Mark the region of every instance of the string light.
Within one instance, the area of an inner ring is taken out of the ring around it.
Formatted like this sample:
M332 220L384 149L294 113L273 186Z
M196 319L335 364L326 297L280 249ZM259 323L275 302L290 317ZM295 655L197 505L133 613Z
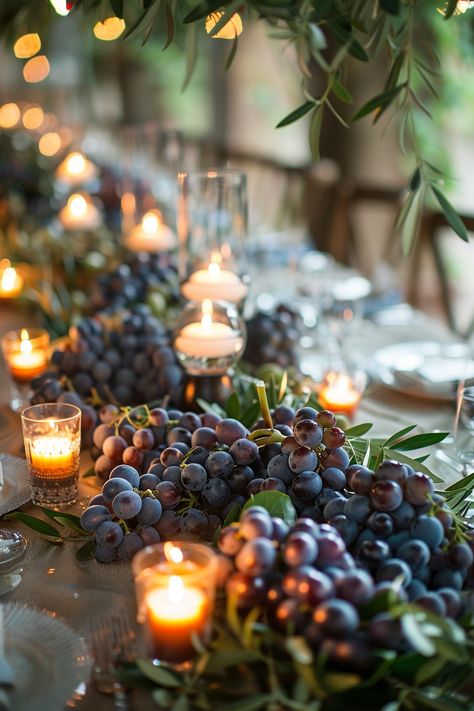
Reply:
M61 137L58 133L54 132L50 132L43 134L40 139L38 145L39 150L42 155L49 157L54 155L61 149L62 143Z
M33 57L41 48L41 39L37 33L24 34L16 40L13 47L13 50L16 57L22 59L27 59Z
M21 113L19 108L17 104L12 102L13 103L7 103L0 107L0 128L11 128L17 125L20 119Z
M238 13L234 13L231 17L218 32L212 35L213 38L226 39L233 40L241 34L243 30L243 25L241 17ZM224 14L224 12L222 11L216 11L207 16L205 24L206 33L210 35Z
M125 29L125 23L123 19L114 16L106 18L102 21L97 22L93 29L93 33L97 39L105 41L111 41L117 39L122 34Z
M32 58L27 61L23 68L23 75L26 82L31 83L37 83L45 79L50 74L50 65L46 55L39 55Z

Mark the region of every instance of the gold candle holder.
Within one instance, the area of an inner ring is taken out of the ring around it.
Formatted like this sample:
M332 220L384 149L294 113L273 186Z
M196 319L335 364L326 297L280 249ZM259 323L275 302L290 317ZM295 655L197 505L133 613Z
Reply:
M33 503L40 505L53 506L69 505L76 500L80 461L81 423L81 410L73 405L62 403L48 403L31 406L25 409L21 414L24 441L30 479L30 483Z
M170 542L147 547L135 555L132 565L135 581L138 614L137 619L142 624L149 655L157 662L164 662L175 665L182 665L191 661L196 654L195 641L204 644L208 642L211 634L217 570L217 558L214 552L207 546L182 541Z

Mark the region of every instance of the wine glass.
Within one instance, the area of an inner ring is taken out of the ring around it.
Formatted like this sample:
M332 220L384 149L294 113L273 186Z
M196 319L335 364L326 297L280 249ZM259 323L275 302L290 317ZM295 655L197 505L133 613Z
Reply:
M4 594L11 591L18 585L21 580L21 576L16 569L26 550L27 544L27 540L18 530L7 528L0 528L0 595ZM0 483L3 487L4 476L3 475L3 463L0 459Z

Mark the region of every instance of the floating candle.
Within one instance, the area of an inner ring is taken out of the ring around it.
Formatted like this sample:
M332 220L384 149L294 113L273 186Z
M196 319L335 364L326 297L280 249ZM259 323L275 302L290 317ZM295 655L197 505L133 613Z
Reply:
M6 335L2 343L5 358L7 365L14 380L22 382L28 382L46 370L48 363L48 357L49 337L47 332L35 330L35 335L33 339L30 339L30 335L27 329L21 329L21 333L16 332L12 332Z
M95 165L80 152L74 151L67 155L65 159L60 163L56 170L56 176L60 181L72 186L77 186L85 183L93 179L97 173L97 169Z
M221 268L221 254L215 253L211 256L211 261L207 268L198 270L192 273L188 281L183 284L181 290L184 297L190 300L201 301L205 299L229 301L227 302L237 303L243 300L247 294L248 288L242 281L238 275L231 271Z
M146 212L139 224L134 227L126 238L125 243L128 249L135 252L157 252L170 250L176 247L177 239L175 233L163 222L161 213L157 210L151 210Z
M175 350L187 356L201 358L218 358L228 356L241 351L243 344L243 338L227 324L213 321L213 306L211 300L207 298L202 301L202 314L201 321L187 324L179 331L175 340Z
M100 226L101 222L100 212L93 203L89 195L85 193L76 193L69 196L66 206L62 208L59 214L59 219L64 228L70 230L93 230Z
M341 413L346 415L351 418L355 413L362 397L361 388L357 388L355 382L347 373L339 372L330 372L326 374L325 380L319 392L319 401L322 406L336 413Z
M0 261L0 298L4 299L17 297L21 294L23 286L23 279L14 267L11 266L11 262L7 258Z

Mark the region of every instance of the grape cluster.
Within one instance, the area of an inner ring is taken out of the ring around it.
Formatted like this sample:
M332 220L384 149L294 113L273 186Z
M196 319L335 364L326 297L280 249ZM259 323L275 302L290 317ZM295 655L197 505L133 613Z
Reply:
M247 330L247 345L243 356L243 360L257 367L269 363L274 363L284 368L291 366L297 366L298 362L297 350L299 338L300 320L299 314L284 305L280 305L271 312L257 312L246 322Z
M94 314L112 307L122 307L127 308L139 303L147 303L150 298L155 304L161 297L161 304L157 303L159 312L164 311L169 303L177 303L179 296L177 273L176 269L171 261L169 254L140 254L130 256L121 264L113 270L98 277L93 286L89 298L89 311Z
M225 527L219 533L218 547L221 554L219 570L221 580L231 601L244 613L257 605L266 608L268 622L278 631L304 636L311 647L327 657L329 664L360 672L369 671L374 661L374 650L381 647L409 652L409 644L400 621L389 613L389 594L395 599L406 600L410 595L411 576L415 555L395 560L389 558L375 571L370 562L361 563L349 551L340 533L334 526L302 517L290 526L278 517L271 517L265 508L253 505L244 510L239 522ZM417 596L416 604L436 613L456 618L461 612L463 603L459 592L447 583L436 592Z
M46 373L33 381L32 404L57 401L68 390L73 390L84 401L95 403L101 402L131 405L169 395L172 401L179 399L183 377L183 372L175 357L167 330L160 320L151 315L150 308L142 304L121 315L117 325L114 319L103 317L84 318L70 329L69 341L63 348L53 351L52 362L57 371Z

